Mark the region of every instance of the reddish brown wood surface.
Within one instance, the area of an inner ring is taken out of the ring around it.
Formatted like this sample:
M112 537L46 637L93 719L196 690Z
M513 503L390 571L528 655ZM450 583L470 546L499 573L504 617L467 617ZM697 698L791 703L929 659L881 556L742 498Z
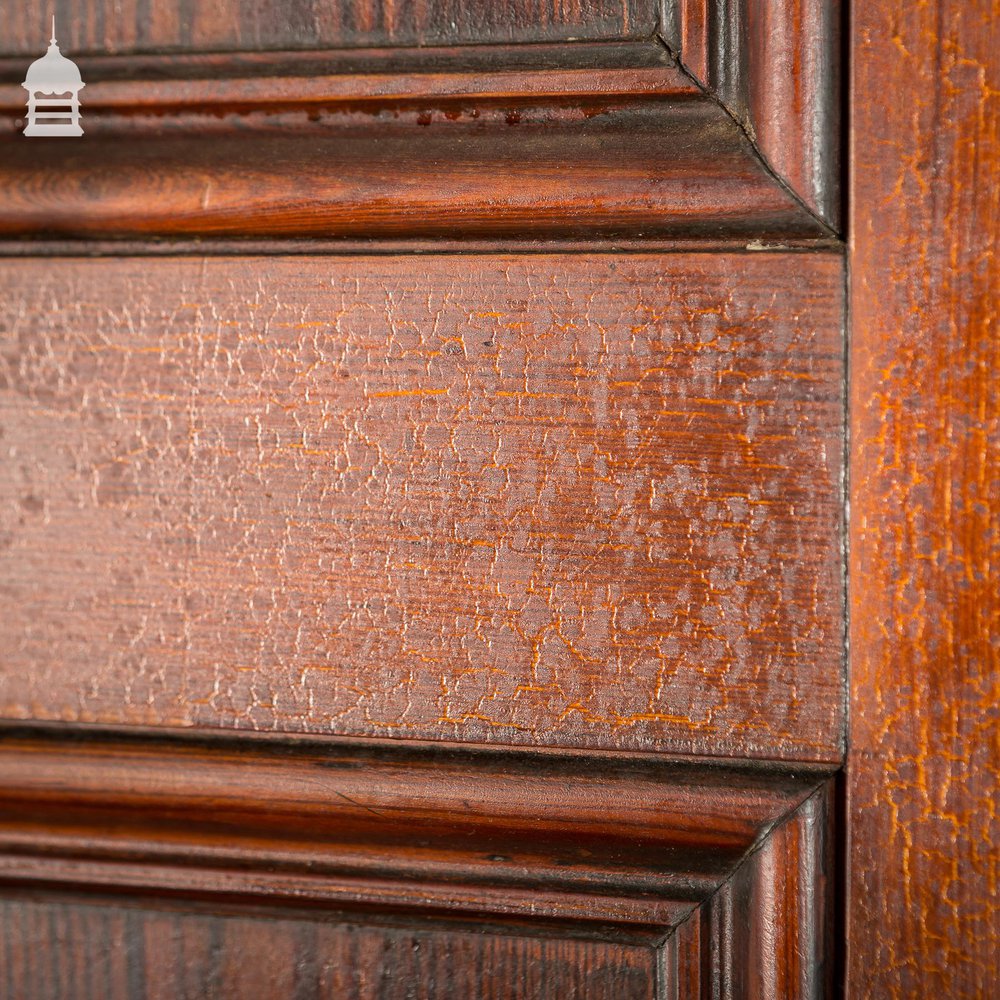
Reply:
M323 59L316 53L283 55L270 69L258 56L94 60L86 99L84 144L22 137L25 94L16 77L0 88L0 128L7 132L0 164L0 238L309 238L362 241L435 241L452 245L471 240L640 242L668 238L734 239L749 243L825 238L832 234L771 176L740 126L676 66L662 45L613 46L547 47L526 65L514 47L480 49L474 59L457 51L381 53Z
M685 66L699 81L707 81L709 78L712 43L709 14L710 0L665 0L666 9L674 12L671 19L676 28L675 40Z
M834 995L834 844L831 820L832 784L825 784L774 829L723 885L696 910L668 939L661 956L673 990L665 994L671 1000L693 1000L704 997L741 998L762 1000L820 1000Z
M656 0L422 0L416 3L370 0L317 4L311 0L190 2L171 0L151 5L135 0L113 3L103 0L57 0L45 8L6 1L0 9L4 31L0 39L0 55L41 56L50 35L50 13L56 13L59 42L65 54L166 51L203 52L360 46L562 41L577 38L589 39L647 37L656 29Z
M604 978L628 989L640 954L653 982L634 982L648 1000L703 996L714 983L729 1000L827 997L832 864L829 765L781 766L635 755L501 750L398 742L145 734L5 726L0 732L0 886L7 901L45 893L41 911L14 901L0 923L0 959L13 995L91 996L81 984L51 993L53 979L101 948L129 956L128 996L155 995L163 976L176 971L168 948L145 960L153 939L139 916L154 898L159 910L192 911L172 918L170 936L197 945L198 912L230 914L213 924L214 996L242 995L246 981L217 955L246 949L252 970L267 920L279 945L268 953L269 980L286 984L314 962L309 935L334 934L318 953L326 955L347 932L384 938L386 921L418 927L445 957L447 934L455 939L447 973L398 965L388 943L380 955L350 952L337 958L342 976L384 979L386 995L435 996L535 995L530 973L503 960L504 949L534 964L559 954L570 995L603 997ZM120 902L80 923L104 928L94 941L65 919L57 893ZM464 948L473 931L487 942L489 960ZM295 996L327 995L311 977ZM184 964L193 976L208 975L194 952ZM293 949L282 930L291 924L301 929ZM104 955L97 968L123 970Z
M23 58L0 58L0 236L8 238L318 238L399 242L532 241L571 247L575 241L611 241L617 247L667 239L743 240L754 245L833 237L839 219L839 6L818 0L789 0L780 4L693 1L666 5L656 22L626 40L561 42L324 50L322 37L300 51L247 41L233 51L114 54L114 46L78 58L88 85L83 100L86 144L24 138Z
M826 779L829 766L758 766L609 755L470 749L432 744L220 738L86 733L69 739L53 726L43 733L5 734L0 742L0 881L10 885L89 888L270 904L432 915L445 913L479 920L532 922L542 929L560 927L642 941L659 940L730 878L745 856ZM815 873L781 865L793 893L810 892Z
M841 223L841 183L840 134L843 99L840 68L843 12L840 0L667 0L664 18L665 40L694 78L719 99L744 129L765 161L806 206L838 231Z
M372 131L370 113L335 110L311 125L306 110L274 118L261 133L178 132L146 139L117 130L104 137L97 128L85 145L11 138L0 171L0 236L147 237L170 236L400 238L628 239L637 237L737 235L745 241L828 235L765 171L743 135L712 102L687 102L674 109L655 102L590 115L586 108L563 109L555 116L546 108L491 106L479 111L428 112L410 108Z
M4 269L2 428L8 472L1 481L6 644L0 702L4 717L625 748L823 760L839 759L842 743L840 501L842 418L841 261L833 254L689 256L333 258L11 261Z
M549 1000L553 997L575 997L584 1000L652 1000L655 995L655 951L649 947L599 941L519 936L443 926L377 926L298 916L249 915L163 909L162 901L132 904L30 897L0 900L0 989L17 1000L137 1000L197 1000L207 997L229 1000L451 1000L476 997L485 1000Z
M839 0L747 0L746 101L749 128L759 151L778 175L818 214L839 230L841 219L841 175L840 140L842 97L840 68L842 7Z
M996 809L1000 774L1000 606L997 571L1000 559L1000 343L995 323L1000 277L996 248L999 225L1000 23L993 0L936 0L925 4L868 3L855 6L852 312L852 730L850 760L850 819L849 991L852 998L995 997L1000 977L1000 814Z

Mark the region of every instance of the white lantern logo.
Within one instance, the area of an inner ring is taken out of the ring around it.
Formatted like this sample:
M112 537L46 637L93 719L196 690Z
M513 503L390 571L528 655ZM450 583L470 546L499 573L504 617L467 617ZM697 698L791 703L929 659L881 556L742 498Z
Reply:
M25 136L80 136L84 132L80 125L79 92L85 85L76 64L61 54L55 36L55 19L53 15L52 24L52 37L46 54L31 64L22 85L28 92L28 123L24 131Z

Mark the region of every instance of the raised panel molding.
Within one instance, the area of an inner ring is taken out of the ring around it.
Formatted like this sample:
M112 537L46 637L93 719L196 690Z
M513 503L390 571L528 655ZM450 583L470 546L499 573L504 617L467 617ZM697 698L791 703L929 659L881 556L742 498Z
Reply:
M666 248L693 243L758 247L835 244L839 216L839 6L820 0L789 0L777 5L757 0L675 0L662 12L660 30L649 38L533 45L81 57L85 137L75 143L22 138L24 59L0 59L0 235L5 253L60 252L60 241L87 239L90 252L153 250L209 252L238 240L251 249L438 249L639 247Z
M370 921L420 917L507 935L610 942L650 949L658 1000L669 998L819 997L829 995L831 914L831 772L823 766L550 751L516 751L365 740L312 740L7 726L0 738L0 878L7 898L89 898L136 906L155 893L159 906L196 906L226 913L293 913L320 920L336 913Z
M839 0L664 0L663 39L681 66L738 121L762 158L808 209L836 230L842 218L840 174L842 84L840 60L843 11Z

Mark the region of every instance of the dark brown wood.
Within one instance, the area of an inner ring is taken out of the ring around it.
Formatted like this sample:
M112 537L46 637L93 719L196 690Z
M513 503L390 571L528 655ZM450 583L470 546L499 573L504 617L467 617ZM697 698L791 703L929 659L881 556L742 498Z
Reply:
M353 741L329 742L82 732L70 740L58 729L19 731L8 728L0 740L0 881L8 898L0 945L13 996L36 996L75 963L117 941L118 967L106 952L97 966L103 976L131 967L124 984L98 979L104 990L163 990L183 968L198 983L214 968L220 996L242 995L238 971L219 972L248 948L261 961L255 942L272 927L265 982L285 983L323 956L347 977L383 976L390 991L417 984L421 996L478 982L477 997L492 982L502 996L535 995L534 980L503 962L560 956L570 981L588 982L587 996L603 996L601 982L623 985L643 998L692 996L692 969L732 998L822 997L829 950L829 769L665 759L662 755L600 756ZM408 972L374 955L349 951L336 963L343 940L370 937L392 951L394 935L414 936L445 956L451 939L453 969L433 975L420 964ZM151 922L195 952L186 961L153 945ZM72 886L108 908L73 917L86 904L58 902ZM491 931L482 958L463 950L476 938L462 928ZM207 967L196 959L208 924L215 942ZM381 930L384 920L408 920L419 931ZM326 996L312 978L302 996ZM40 902L23 902L27 892L47 893ZM434 926L446 913L465 922ZM499 964L483 976L487 953Z
M283 0L279 2L220 0L211 4L168 0L152 5L136 0L112 3L107 0L56 0L48 6L19 6L15 12L6 8L0 55L33 56L43 54L50 34L49 13L56 14L58 35L63 51L69 54L174 51L180 52L327 48L344 46L417 45L566 41L571 39L648 38L656 28L655 0L543 0L422 0L419 4L372 0L319 4L306 0Z
M87 887L289 904L401 912L454 913L478 918L616 927L639 940L663 935L718 889L752 849L824 779L821 766L755 769L747 764L673 761L658 757L599 757L353 741L326 743L174 736L150 739L90 732L68 741L54 730L6 734L0 742L0 878L9 884ZM797 881L793 863L781 865Z
M667 940L660 955L668 973L663 979L673 987L664 994L671 1000L708 997L738 997L759 1000L818 1000L834 995L834 860L832 783L825 783L771 832L720 887Z
M808 206L837 230L842 220L840 138L843 97L840 72L842 7L839 0L747 0L747 121L757 149L779 177L805 201Z
M434 239L631 240L669 236L735 236L747 242L828 235L764 170L743 135L713 102L693 101L674 106L651 101L620 108L546 108L504 105L448 111L401 110L372 131L369 111L262 113L261 132L177 134L126 141L122 132L88 135L86 144L11 139L0 171L0 237L310 237L353 239Z
M0 342L0 605L0 992L21 998L230 996L650 1000L828 997L832 991L833 773L844 756L844 264L837 239L839 4L807 0L608 0L307 4L118 3L59 6L61 41L86 78L83 141L24 139L22 73L49 33L40 10L0 42L0 255Z
M285 54L269 69L258 57L93 60L85 100L85 143L20 136L25 96L15 73L0 93L7 138L0 166L0 237L155 238L270 237L363 240L499 240L639 242L666 238L743 239L743 244L827 238L832 234L771 175L740 126L673 64L663 46L586 46L559 57L556 69L522 64L511 49L484 49L474 59L455 50L433 53L372 53L358 57Z
M0 900L0 990L16 1000L137 1000L140 996L152 1000L345 1000L437 1000L550 1000L554 997L575 997L587 1000L652 1000L656 994L655 952L651 947L604 941L523 936L423 923L411 926L361 924L299 915L217 914L199 907L185 911L165 909L162 899L128 904L44 897Z
M840 68L842 9L839 0L668 0L665 40L694 78L719 99L746 131L764 160L805 205L836 230L842 218L840 144L842 94Z
M996 246L1000 223L997 171L1000 160L1000 20L992 0L935 0L924 4L867 3L855 7L852 307L852 522L851 535L852 739L849 763L850 809L849 991L852 998L980 997L995 996L1000 977L1000 885L998 879L1000 752L1000 603L997 574L1000 557L1000 344L995 325L1000 276Z
M119 55L98 54L74 58L87 85L81 96L89 116L113 112L134 117L129 127L150 130L142 116L159 110L215 109L216 114L270 106L306 107L328 101L358 103L374 106L383 101L414 102L460 98L470 101L495 98L526 99L560 96L574 97L659 95L676 97L700 95L700 88L677 64L662 44L648 41L531 45L452 46L347 50L261 51ZM25 112L24 58L0 58L0 106L7 115Z
M86 144L23 140L23 60L7 58L0 65L0 131L9 141L0 165L0 236L149 237L189 236L593 240L742 237L772 241L830 237L839 219L839 6L820 0L788 0L779 7L750 0L678 2L660 14L660 33L696 77L686 75L650 28L626 41L560 45L217 53L156 55L83 56Z
M841 552L842 266L837 254L689 255L161 260L13 261L4 266L0 416L12 473L0 481L7 642L0 710L7 718L368 735L834 761L842 752Z

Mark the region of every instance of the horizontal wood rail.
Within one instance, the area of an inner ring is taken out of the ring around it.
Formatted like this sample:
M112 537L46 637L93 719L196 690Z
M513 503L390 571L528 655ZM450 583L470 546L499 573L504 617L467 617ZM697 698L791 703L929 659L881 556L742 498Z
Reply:
M789 187L753 142L757 133L709 86L690 75L661 41L411 50L84 58L83 141L75 143L21 137L25 94L17 82L24 66L0 60L0 240L13 241L104 241L102 252L137 241L322 240L332 249L384 245L407 248L595 248L663 245L671 240L742 245L830 243L836 216L823 208L836 186L826 178L823 197ZM836 135L832 123L810 124L812 148ZM795 147L794 122L780 132L783 145Z
M0 735L0 881L10 889L123 894L149 892L239 906L267 905L452 917L487 923L516 923L534 933L582 935L661 946L672 979L688 982L716 962L720 975L778 961L773 934L800 956L802 995L821 995L829 917L829 767L560 751L517 751L391 741L298 739L111 730L6 724Z

